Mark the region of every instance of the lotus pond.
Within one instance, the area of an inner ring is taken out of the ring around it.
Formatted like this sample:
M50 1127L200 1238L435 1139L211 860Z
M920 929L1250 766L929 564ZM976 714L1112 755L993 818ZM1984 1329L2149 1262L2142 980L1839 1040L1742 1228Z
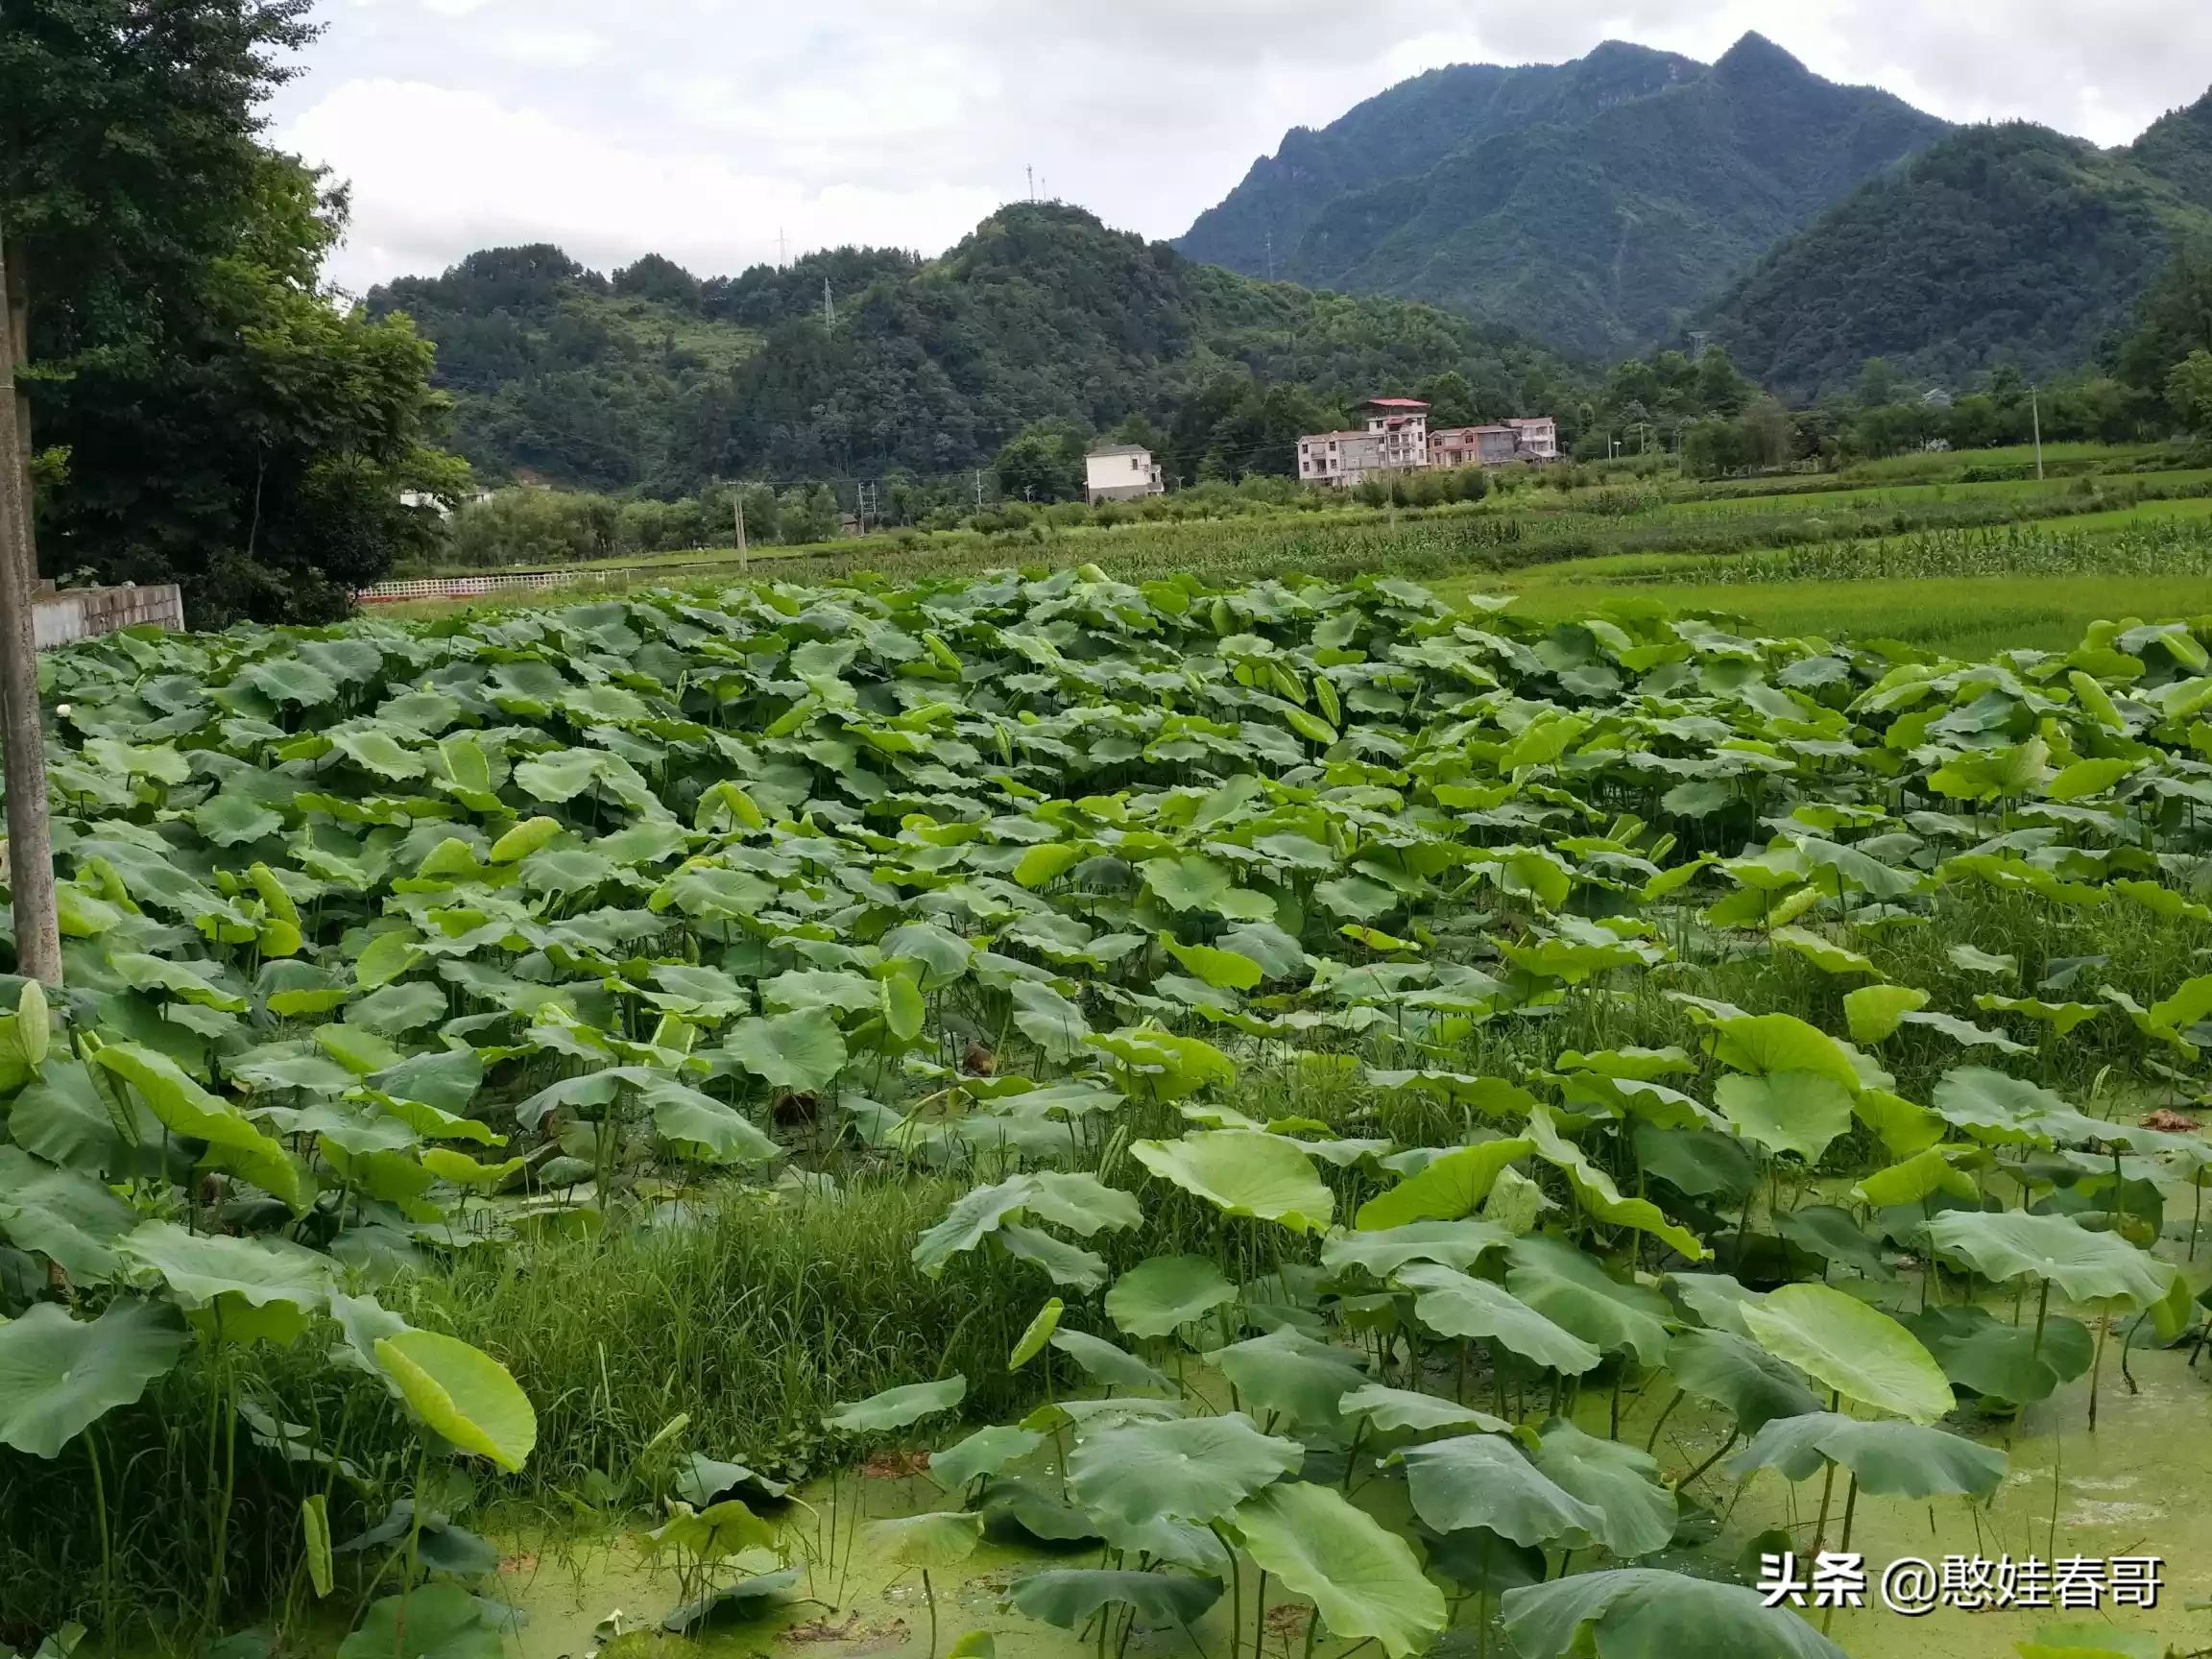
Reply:
M99 640L47 661L64 987L8 982L0 1036L0 1643L40 1652L528 1656L716 1652L1676 1655L2151 1654L2205 1647L2200 1235L2211 950L2212 657L2185 623L2099 623L2076 648L1974 661L1657 614L1541 627L1399 581L1119 584L1093 568L915 584L774 585L447 621ZM2165 1558L2157 1607L1767 1607L1762 1555L1866 1555Z

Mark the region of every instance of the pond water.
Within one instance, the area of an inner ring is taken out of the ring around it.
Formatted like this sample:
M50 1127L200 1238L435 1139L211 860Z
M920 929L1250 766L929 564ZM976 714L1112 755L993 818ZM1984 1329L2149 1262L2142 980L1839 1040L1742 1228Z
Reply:
M2212 1614L2186 1607L2212 1595L2212 1358L2191 1372L2186 1350L2133 1352L2131 1392L2117 1364L2123 1325L2116 1321L2101 1385L2098 1429L2088 1431L2086 1378L2027 1411L2017 1424L1974 1424L1977 1438L2009 1448L2010 1473L1987 1505L1860 1497L1855 1509L1851 1547L1863 1553L1872 1581L1898 1556L2067 1557L2160 1556L2165 1579L2156 1609L1935 1611L1906 1618L1878 1604L1837 1612L1828 1633L1857 1659L2008 1659L2041 1623L2090 1619L2160 1634L2180 1653L2212 1647ZM806 1540L793 1598L750 1619L719 1623L696 1642L700 1655L926 1656L930 1649L929 1615L919 1575L873 1555L864 1530L832 1559L805 1560L825 1527L830 1494L820 1484L804 1494L825 1524L792 1511L790 1532ZM514 1543L498 1586L528 1618L514 1643L521 1659L609 1659L668 1648L657 1625L681 1597L672 1574L653 1570L632 1537L569 1538L547 1544ZM1069 1659L1096 1652L1095 1643L1000 1609L999 1598L1010 1581L1047 1565L1098 1566L1094 1550L1058 1555L988 1539L965 1564L934 1574L940 1653L970 1629L993 1631L999 1654ZM1666 1562L1724 1576L1748 1543L1766 1527L1792 1527L1800 1549L1809 1549L1821 1481L1791 1484L1770 1470L1739 1490L1713 1474L1695 1489L1719 1511L1716 1537ZM949 1505L930 1480L879 1464L875 1474L848 1475L837 1491L841 1539L856 1515L881 1519ZM1668 1469L1693 1466L1721 1443L1728 1420L1683 1406L1667 1418L1660 1452ZM1304 1607L1281 1603L1272 1584L1264 1625L1267 1654L1305 1654ZM1466 1602L1441 1652L1511 1654L1511 1646ZM1621 1437L1643 1443L1667 1397L1665 1385L1624 1407ZM1194 1651L1180 1630L1137 1634L1125 1651L1133 1656ZM1227 1597L1194 1630L1206 1655L1228 1654ZM1608 1401L1587 1396L1577 1415L1592 1432L1606 1432ZM1247 1576L1238 1624L1250 1653L1255 1587ZM1827 1548L1839 1544L1844 1494L1839 1480L1828 1514ZM1332 1656L1351 1646L1321 1641L1311 1651Z

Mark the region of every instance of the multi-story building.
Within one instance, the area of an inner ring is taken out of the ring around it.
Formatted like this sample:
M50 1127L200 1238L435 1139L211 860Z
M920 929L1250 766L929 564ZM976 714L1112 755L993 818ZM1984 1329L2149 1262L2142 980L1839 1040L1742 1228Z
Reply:
M1383 468L1381 444L1373 434L1358 430L1339 430L1303 436L1298 442L1298 476L1308 483L1324 483L1340 488L1351 488Z
M1298 476L1304 481L1349 488L1375 474L1434 467L1495 466L1517 461L1550 461L1557 458L1556 422L1550 417L1517 418L1504 423L1429 430L1429 404L1416 398L1373 397L1362 404L1367 428L1307 435L1298 441Z
M1091 505L1106 500L1129 499L1165 493L1162 469L1145 446L1128 444L1101 445L1086 454L1086 494Z

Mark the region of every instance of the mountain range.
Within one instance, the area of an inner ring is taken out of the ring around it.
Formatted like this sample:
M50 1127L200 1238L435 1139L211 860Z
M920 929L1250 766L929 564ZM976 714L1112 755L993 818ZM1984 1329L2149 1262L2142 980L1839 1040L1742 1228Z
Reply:
M1429 72L1367 100L1321 130L1295 129L1216 206L1202 214L1175 246L1193 258L1313 285L1427 300L1585 355L1620 355L1665 336L1769 249L1870 177L1944 136L1949 125L1885 92L1826 82L1763 36L1747 34L1713 65L1631 44L1608 41L1577 60L1548 66L1457 65Z
M704 282L657 255L603 276L549 246L485 250L435 277L401 278L365 296L371 313L405 312L437 347L436 380L454 399L454 445L489 477L524 477L597 489L682 494L717 476L782 479L950 473L977 467L1030 422L1064 421L1082 433L1109 430L1134 415L1166 425L1190 395L1225 379L1301 389L1319 400L1315 421L1382 387L1407 387L1454 372L1488 418L1552 406L1575 377L1554 353L1446 310L1391 298L1325 293L1203 265L1059 203L1013 203L936 260L894 251L843 249Z

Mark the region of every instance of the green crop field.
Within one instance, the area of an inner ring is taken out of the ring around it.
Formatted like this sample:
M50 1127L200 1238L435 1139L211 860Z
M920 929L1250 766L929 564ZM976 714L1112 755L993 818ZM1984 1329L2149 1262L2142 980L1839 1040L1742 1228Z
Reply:
M1095 568L667 593L407 621L93 641L48 661L64 988L8 981L0 1032L0 1641L107 1653L542 1655L817 1650L921 1655L1575 1653L1802 1655L2008 1654L2048 1613L1762 1605L1762 1554L2089 1560L2164 1554L2166 1599L2099 1607L2110 1639L2200 1647L2202 1392L2200 1046L2212 1037L2208 629L2157 618L2212 610L2212 574L1531 586L1516 600L1451 602L1402 577L1126 581ZM1711 600L1738 622L1669 613L1649 599Z

